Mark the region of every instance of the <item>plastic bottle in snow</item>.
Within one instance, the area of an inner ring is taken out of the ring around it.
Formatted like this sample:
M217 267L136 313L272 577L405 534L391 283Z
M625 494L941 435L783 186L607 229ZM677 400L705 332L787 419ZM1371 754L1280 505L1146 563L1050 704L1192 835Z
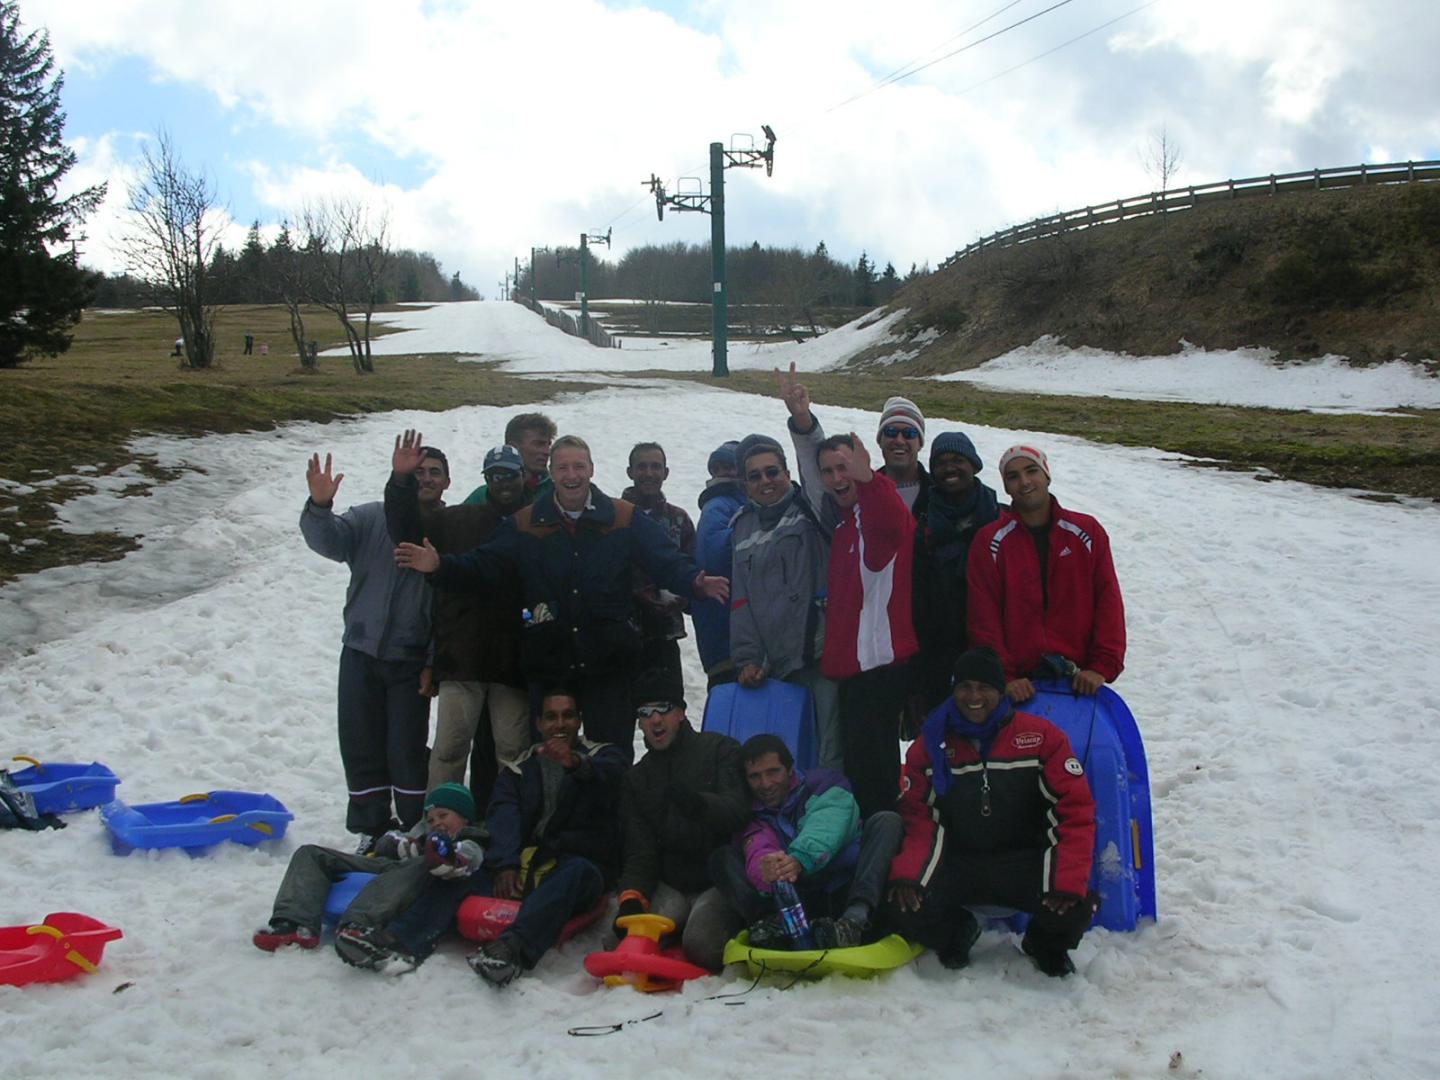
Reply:
M772 891L778 911L793 948L799 950L814 950L816 945L804 907L793 884L787 881L778 881L773 884Z

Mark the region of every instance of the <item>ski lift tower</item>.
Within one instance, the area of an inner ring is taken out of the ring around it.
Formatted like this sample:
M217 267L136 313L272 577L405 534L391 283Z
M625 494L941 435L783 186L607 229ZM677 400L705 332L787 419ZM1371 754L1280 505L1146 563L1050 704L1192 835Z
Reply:
M582 336L589 338L588 285L588 244L593 243L603 243L609 248L611 241L611 228L603 235L581 232L580 239L579 264L580 268L580 300L581 304L580 329Z
M678 191L673 195L667 195L662 182L653 175L647 183L656 196L657 216L663 221L664 207L668 204L678 212L701 212L711 214L712 280L712 376L728 377L728 305L726 287L724 200L724 170L731 167L758 168L764 166L767 176L773 175L773 156L776 136L770 125L761 125L767 142L764 149L756 149L752 134L733 134L729 150L720 142L710 143L710 194L706 196L697 191Z

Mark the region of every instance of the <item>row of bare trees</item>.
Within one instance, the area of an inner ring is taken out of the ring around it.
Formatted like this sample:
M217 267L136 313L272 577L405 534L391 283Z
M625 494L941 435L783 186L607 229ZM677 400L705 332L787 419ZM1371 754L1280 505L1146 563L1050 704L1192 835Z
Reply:
M148 285L156 303L177 317L186 367L210 368L214 357L214 328L221 293L213 269L225 221L214 185L207 175L187 168L169 135L162 132L143 152L139 177L130 188L129 207L135 218L125 247L130 270ZM288 311L292 338L303 366L313 367L305 325L305 306L318 305L335 315L341 325L356 373L373 372L370 338L373 313L384 297L384 281L392 255L388 215L358 199L334 196L308 202L285 224L266 264L266 290Z

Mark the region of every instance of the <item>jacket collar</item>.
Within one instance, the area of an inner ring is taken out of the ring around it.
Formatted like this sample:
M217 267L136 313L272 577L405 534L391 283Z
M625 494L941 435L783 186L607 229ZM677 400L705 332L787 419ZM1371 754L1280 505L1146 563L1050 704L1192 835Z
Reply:
M613 501L592 483L590 489L586 509L582 512L579 521L592 523L602 527L613 525L615 518ZM558 525L562 523L562 513L552 493L533 502L531 522L535 524Z

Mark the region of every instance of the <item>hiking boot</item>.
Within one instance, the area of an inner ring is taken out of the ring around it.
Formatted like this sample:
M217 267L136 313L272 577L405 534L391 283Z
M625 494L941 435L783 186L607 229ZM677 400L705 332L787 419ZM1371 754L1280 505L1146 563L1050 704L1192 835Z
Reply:
M764 916L749 927L748 944L753 948L771 950L791 950L792 942L778 913Z
M826 917L818 918L812 925L812 931L817 948L825 950L856 947L861 944L864 928L853 920L842 916L834 919Z
M252 941L256 947L264 951L273 952L283 947L294 945L307 950L315 949L319 944L319 934L316 930L283 918L276 918L269 921L268 925L255 931Z
M389 831L398 827L397 819L391 818L386 826L373 833L361 833L358 837L355 854L362 857L374 855L379 842Z
M1021 942L1022 951L1031 957L1038 969L1046 975L1054 977L1063 977L1075 972L1075 967L1066 950L1062 948L1035 943L1028 934Z
M943 967L953 970L961 969L969 965L971 950L981 934L980 924L972 915L967 925L963 927L954 942L937 951L937 956Z
M518 976L522 969L521 959L516 949L506 937L502 937L486 943L466 960L469 965L484 981L498 988L506 986Z
M405 951L397 939L387 931L349 924L339 928L336 933L335 944L336 952L345 963L358 968L391 974L403 974L414 970L418 965L418 961Z

